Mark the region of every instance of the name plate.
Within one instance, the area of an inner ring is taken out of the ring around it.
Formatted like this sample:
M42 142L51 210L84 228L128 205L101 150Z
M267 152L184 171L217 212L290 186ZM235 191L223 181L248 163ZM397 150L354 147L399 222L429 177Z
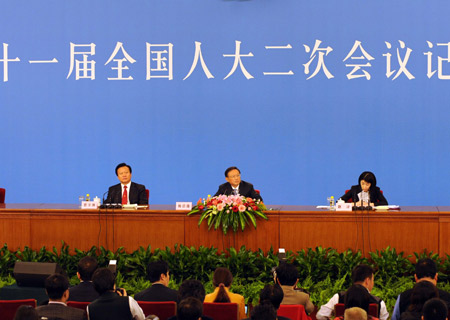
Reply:
M176 210L190 210L188 211L192 210L192 202L176 202Z
M82 201L81 205L81 209L98 209L99 205L100 204L96 201Z
M340 202L336 203L335 208L336 211L352 211L352 203L338 203Z

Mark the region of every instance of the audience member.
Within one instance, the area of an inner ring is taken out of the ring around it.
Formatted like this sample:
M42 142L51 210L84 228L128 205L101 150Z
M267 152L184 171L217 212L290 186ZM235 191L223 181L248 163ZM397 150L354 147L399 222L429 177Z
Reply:
M355 267L352 272L352 280L353 284L357 284L363 286L370 293L374 285L374 274L373 270L369 265L362 264ZM326 304L321 306L316 316L316 320L323 320L332 318L334 314L334 308L336 304L341 303L345 303L346 290L334 295ZM370 303L375 303L379 305L379 318L382 320L387 320L389 316L384 301L374 295L370 295Z
M226 268L220 267L215 270L213 277L213 284L215 288L214 292L206 296L204 301L207 302L225 303L229 302L233 303L237 303L239 307L239 319L243 319L246 318L245 307L245 301L244 297L238 294L235 294L229 291L230 287L232 283L233 277L230 271Z
M423 306L428 300L434 298L438 298L438 291L435 285L428 281L422 281L417 283L416 283L412 291L410 300L411 302L406 311L401 314L401 320L421 320Z
M283 290L279 284L268 284L261 290L260 295L260 304L269 303L271 303L274 308L276 313L277 313L284 296ZM277 315L277 319L280 320L289 320L291 319L281 316Z
M169 273L169 268L167 262L160 260L153 262L149 263L147 270L149 280L152 284L150 288L144 290L134 295L137 301L171 301L178 302L177 295L177 291L172 289L168 288L170 278Z
M95 288L99 294L99 298L89 304L87 309L89 318L91 320L144 320L145 316L142 310L136 301L131 297L127 296L125 289L116 290L115 281L115 277L111 270L107 268L99 268L94 273L92 279Z
M300 304L304 306L307 314L309 314L314 310L314 306L310 300L309 294L296 289L299 280L299 276L298 269L292 264L282 262L275 270L276 276L276 282L280 285L282 289L284 294L284 298L281 304Z
M52 274L45 281L45 287L49 300L48 305L40 306L36 308L39 317L56 318L63 320L81 320L86 319L86 312L80 309L73 308L66 305L69 297L69 289L68 291L69 282L66 276L59 274Z
M189 279L189 280L182 281L184 282L180 285L178 292L178 301L181 301L185 299L190 297L195 298L199 300L203 303L205 298L205 290L203 285L200 281L192 279ZM211 318L203 315L201 317L202 320L212 320ZM173 316L168 319L169 320L177 320L177 316Z
M439 299L435 298L429 300L425 303L423 307L423 311L422 320L447 320L448 318L448 309L447 304L443 301Z
M369 306L372 299L370 294L367 289L363 286L358 284L354 284L347 290L344 298L345 310L350 309L355 307L364 310L366 313L366 317L373 320L378 319L369 315ZM345 319L345 313L344 316Z
M81 283L76 286L69 288L70 295L69 296L69 301L91 302L98 298L99 295L97 291L96 291L92 282L92 276L95 271L98 267L97 261L94 257L86 256L80 260L77 267L77 276Z
M270 302L264 302L254 307L252 311L251 310L251 315L250 319L253 320L276 320L277 318L276 310Z
M437 268L435 263L432 259L426 258L418 261L415 267L415 273L414 277L416 282L427 281L431 283L436 286L438 278L438 273ZM392 316L392 320L400 320L402 312L405 312L410 304L410 300L413 289L409 289L400 294L397 299ZM438 289L439 297L442 300L450 307L450 295L448 292Z
M367 320L367 312L364 310L358 307L353 307L351 308L345 309L344 315L344 319L347 320Z
M21 305L17 310L14 317L14 320L37 320L39 319L38 314L35 308L31 306L27 305Z
M203 307L203 302L198 299L193 297L189 297L185 299L184 299L178 304L177 311L177 319L180 320L200 320L202 319Z

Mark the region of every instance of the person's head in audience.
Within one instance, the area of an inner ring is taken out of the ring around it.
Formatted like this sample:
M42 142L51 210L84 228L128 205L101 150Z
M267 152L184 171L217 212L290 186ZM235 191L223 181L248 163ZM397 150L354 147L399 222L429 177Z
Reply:
M420 259L417 263L415 267L415 278L416 282L421 281L427 281L431 282L435 285L437 284L438 274L436 263L431 259L430 258L426 258L424 259Z
M39 319L37 311L32 306L26 305L21 305L17 310L14 317L14 320L37 320Z
M367 320L367 312L364 310L358 307L353 307L351 308L345 309L344 315L344 319L347 320Z
M260 303L268 302L272 304L276 311L277 310L278 310L281 303L284 297L284 294L282 289L279 284L274 284L272 285L268 284L261 290L260 295Z
M69 282L67 277L61 274L56 273L49 276L45 281L45 286L46 292L49 298L49 301L67 302L69 296L69 292L68 288L69 286Z
M239 169L237 167L233 166L226 169L225 174L226 179L231 185L231 186L236 188L240 184L241 180L241 173Z
M421 312L424 304L430 299L439 297L438 289L434 284L429 281L418 281L415 285L412 291L410 300L410 304L407 310L410 311Z
M446 304L446 303L439 299L435 298L429 300L424 304L422 312L422 320L446 320L448 316L448 308Z
M367 289L363 286L359 284L353 284L346 292L344 300L345 308L346 309L357 307L362 309L366 311L366 314L368 311L371 297Z
M82 281L91 281L92 279L93 274L98 267L98 263L96 259L94 257L90 256L86 256L81 259L80 260L77 267L77 274L78 278Z
M363 191L367 192L376 188L376 183L377 183L375 175L372 172L366 171L359 176L358 183Z
M277 283L283 286L296 286L297 283L299 279L299 273L297 267L296 267L292 264L291 264L283 262L279 264L279 266L275 269L276 275Z
M250 320L276 320L277 318L277 314L275 309L271 303L269 302L263 302L265 303L261 303L252 309L251 314Z
M230 299L225 289L226 288L230 288L230 287L232 283L233 277L229 269L222 267L220 267L215 270L213 277L213 281L212 281L214 286L219 288L219 289L218 293L214 302L225 303L230 302Z
M129 183L131 180L132 175L132 171L131 166L125 163L121 163L117 165L115 171L118 178L121 183L125 185Z
M184 300L185 299L189 297L192 297L197 299L203 302L205 298L205 290L203 284L198 280L193 279L189 279L183 281L178 290L178 301Z
M188 297L188 298L181 300L177 307L177 320L200 320L203 312L203 304L200 300L193 297Z
M113 273L110 269L106 268L98 268L94 273L92 277L92 279L94 286L95 290L101 295L109 291L114 291L115 289L115 277Z
M149 281L153 284L158 283L156 284L161 284L165 286L169 285L170 278L169 273L169 268L168 263L162 260L158 260L150 263L149 264L147 269Z
M374 273L373 268L369 266L364 264L360 264L353 269L352 274L352 280L353 284L359 284L363 286L369 290L370 292L373 288L374 284Z

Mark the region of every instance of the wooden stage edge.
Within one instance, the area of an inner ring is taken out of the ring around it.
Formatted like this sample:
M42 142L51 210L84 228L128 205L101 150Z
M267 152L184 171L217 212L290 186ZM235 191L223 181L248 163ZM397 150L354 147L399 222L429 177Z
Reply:
M370 252L384 249L389 246L407 254L428 250L443 256L450 252L450 207L403 207L397 211L339 212L317 209L313 206L267 205L271 210L267 211L268 220L257 220L257 229L248 227L242 232L224 234L221 230L208 230L205 222L198 228L198 215L186 216L187 211L176 211L173 205L150 205L149 210L79 210L75 204L0 204L0 244L7 244L10 251L28 246L33 249L39 249L44 246L60 248L63 240L72 249L88 250L93 246L102 246L113 251L122 246L128 252L150 245L152 249L169 247L173 248L175 244L198 247L203 246L209 247L213 246L222 251L230 247L239 248L244 245L247 249L268 251L271 247L275 250L282 248L293 251L320 246L334 248L341 252L348 249L361 250L366 256Z

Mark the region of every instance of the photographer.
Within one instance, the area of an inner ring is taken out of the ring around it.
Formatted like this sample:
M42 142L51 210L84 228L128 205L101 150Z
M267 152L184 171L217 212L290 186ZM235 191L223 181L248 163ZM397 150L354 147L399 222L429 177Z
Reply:
M145 316L138 304L132 297L127 296L125 289L116 289L115 282L115 277L111 270L107 268L100 268L95 271L92 280L94 284L95 290L99 293L100 297L88 305L87 311L90 320L130 320L134 319L139 320L144 320Z

